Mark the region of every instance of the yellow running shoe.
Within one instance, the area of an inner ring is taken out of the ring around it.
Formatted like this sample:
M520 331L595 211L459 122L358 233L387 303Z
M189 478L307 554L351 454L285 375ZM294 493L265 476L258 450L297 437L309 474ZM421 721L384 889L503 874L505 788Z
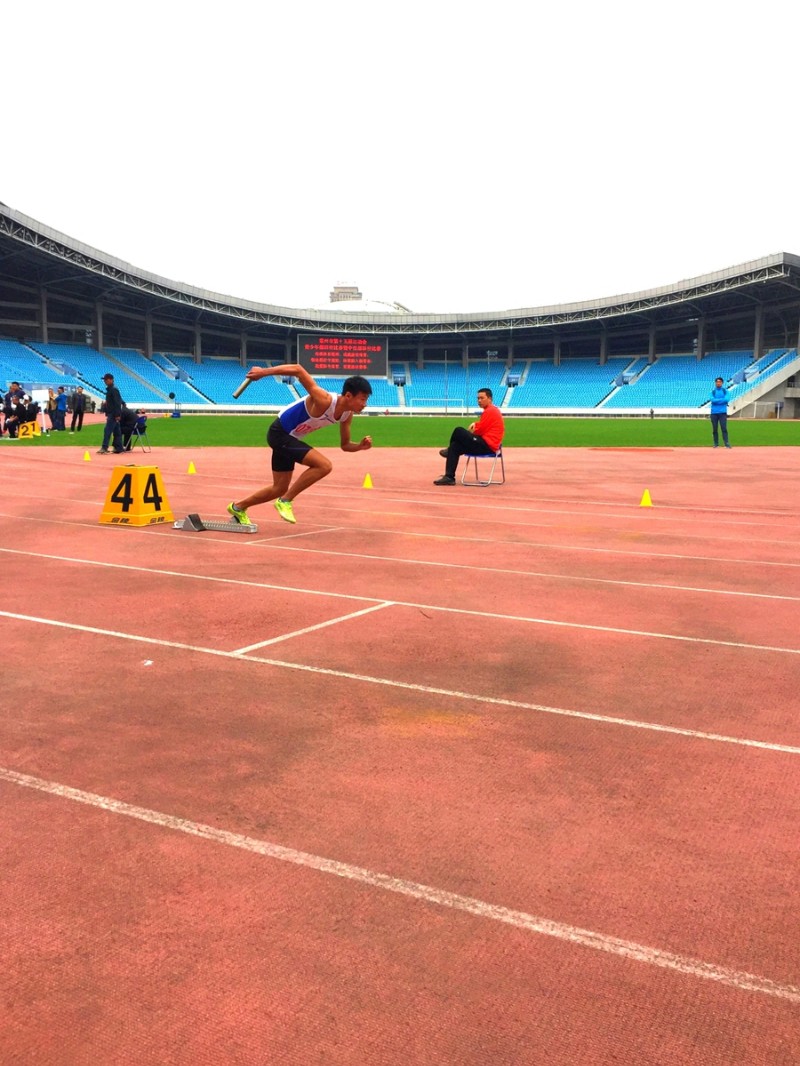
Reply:
M290 523L296 524L296 519L293 512L292 502L278 498L275 500L274 505L281 518Z
M231 514L236 522L243 525L250 525L252 524L245 510L240 510L236 508L233 500L227 507L228 514Z

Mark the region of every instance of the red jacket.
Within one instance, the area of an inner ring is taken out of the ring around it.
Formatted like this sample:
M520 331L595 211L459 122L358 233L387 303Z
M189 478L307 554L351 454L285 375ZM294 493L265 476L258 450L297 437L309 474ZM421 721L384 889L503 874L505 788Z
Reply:
M497 405L491 404L482 411L481 417L475 426L474 433L483 439L488 446L495 452L500 448L504 435L504 420Z

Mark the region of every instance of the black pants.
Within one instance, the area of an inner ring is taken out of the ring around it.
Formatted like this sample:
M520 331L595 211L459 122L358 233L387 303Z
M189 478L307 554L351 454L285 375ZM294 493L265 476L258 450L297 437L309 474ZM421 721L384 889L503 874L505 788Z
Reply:
M445 472L446 476L454 478L459 459L463 455L492 455L496 453L482 438L471 433L463 427L457 427L452 433L448 447L448 453Z
M73 411L70 428L71 431L76 431L80 432L82 429L84 413L83 409Z
M727 446L729 442L727 428L727 413L712 413L710 416L711 420L714 445L718 445L718 429L722 430L723 443Z
M123 449L123 444L119 420L112 416L107 416L103 437L102 446L102 450L107 451L110 442L113 436L114 452L121 452Z

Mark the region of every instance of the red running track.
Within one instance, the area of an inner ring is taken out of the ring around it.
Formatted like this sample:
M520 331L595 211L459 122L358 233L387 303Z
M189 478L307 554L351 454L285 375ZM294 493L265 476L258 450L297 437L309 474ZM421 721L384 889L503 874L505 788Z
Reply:
M634 452L511 450L502 489L433 488L439 457L412 450L336 456L333 476L297 501L294 528L263 507L256 537L98 525L110 473L99 457L85 464L76 450L2 450L1 549L5 591L0 620L5 661L0 739L0 811L5 875L0 886L6 949L0 987L0 1061L45 1063L607 1063L786 1064L798 1062L800 991L796 829L800 812L800 651L796 622L800 593L795 455L792 449ZM261 451L160 451L149 456L160 468L174 512L221 515L228 500L262 481L266 456ZM647 487L655 507L637 505Z

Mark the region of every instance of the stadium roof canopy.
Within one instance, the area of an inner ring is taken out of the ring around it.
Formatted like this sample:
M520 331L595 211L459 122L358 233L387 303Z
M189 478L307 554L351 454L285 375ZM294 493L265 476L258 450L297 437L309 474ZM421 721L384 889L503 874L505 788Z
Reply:
M405 346L453 342L455 333L466 344L549 341L558 338L595 345L599 336L672 334L679 344L697 331L697 322L742 324L719 334L729 345L740 332L745 341L753 336L753 320L758 319L765 344L796 346L800 324L800 256L781 253L659 288L590 301L499 311L432 314L354 311L346 302L327 309L300 309L264 304L214 293L155 275L81 243L0 203L0 333L12 336L40 337L42 300L47 301L51 329L63 335L90 327L100 309L124 345L141 347L143 322L165 338L155 346L176 349L176 340L193 332L270 344L286 344L303 330L386 335Z

